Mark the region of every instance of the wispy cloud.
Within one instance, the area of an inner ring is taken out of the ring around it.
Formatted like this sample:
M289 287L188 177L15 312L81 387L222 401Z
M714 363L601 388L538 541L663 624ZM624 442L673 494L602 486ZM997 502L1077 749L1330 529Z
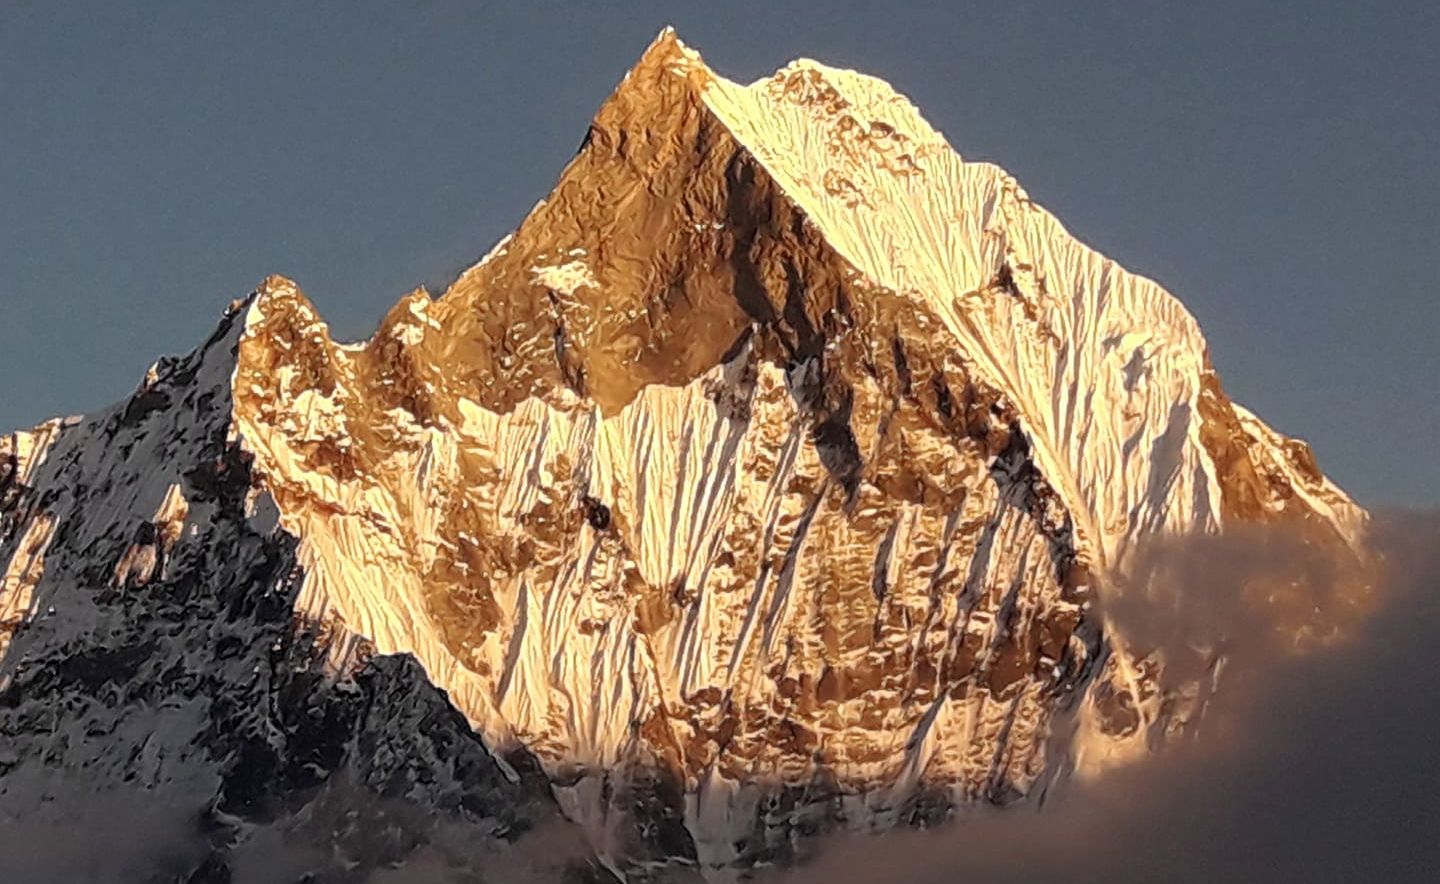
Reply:
M871 882L1127 882L1381 882L1440 881L1440 539L1440 520L1434 512L1389 513L1378 520L1370 544L1379 557L1370 590L1357 590L1354 570L1336 571L1318 549L1293 535L1268 534L1183 545L1156 552L1151 568L1173 581L1143 603L1133 598L1112 606L1112 613L1138 638L1182 658L1184 648L1225 646L1229 661L1219 694L1194 738L1136 765L1063 790L1043 806L964 817L938 830L836 839L808 866L783 876L787 884L867 884ZM1347 635L1327 641L1329 628L1339 624ZM1309 638L1295 646L1297 623Z

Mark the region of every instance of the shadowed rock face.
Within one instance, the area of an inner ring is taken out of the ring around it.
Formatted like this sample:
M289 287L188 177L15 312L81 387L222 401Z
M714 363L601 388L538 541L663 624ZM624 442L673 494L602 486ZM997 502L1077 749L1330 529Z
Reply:
M904 100L877 81L803 61L746 89L719 79L667 32L606 102L553 193L502 243L437 300L420 290L401 300L367 343L340 346L294 283L273 276L191 357L160 362L132 399L96 416L53 424L0 443L0 611L6 614L1 727L29 747L45 722L116 734L28 748L0 783L31 800L103 749L102 780L150 779L189 796L206 825L204 863L229 868L264 831L337 839L336 852L367 867L403 860L452 819L483 830L483 858L531 861L520 832L584 832L588 853L542 862L539 874L677 876L794 860L817 832L938 822L957 806L1010 803L1155 746L1196 714L1213 667L1186 681L1160 678L1164 660L1129 643L1093 602L1126 586L1135 549L1148 539L1279 519L1342 551L1365 516L1320 474L1304 445L1278 436L1223 395L1193 321L1166 292L1084 249L995 167L963 163ZM129 733L100 707L137 699L177 711L173 745ZM404 807L356 828L324 832L328 812L357 790Z

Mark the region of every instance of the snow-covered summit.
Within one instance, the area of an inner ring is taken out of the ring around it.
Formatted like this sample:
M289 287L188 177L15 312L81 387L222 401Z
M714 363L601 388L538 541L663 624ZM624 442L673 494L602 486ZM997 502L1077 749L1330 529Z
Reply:
M1180 302L1155 283L1126 270L1073 237L1006 172L993 164L964 161L905 98L880 79L802 59L748 88L707 76L703 99L821 231L824 239L870 281L913 298L938 317L974 372L1011 396L1038 464L1076 517L1080 545L1100 565L1117 563L1134 540L1157 531L1217 530L1224 518L1223 482L1204 440L1201 398L1213 377L1200 328ZM1362 516L1341 492L1322 479L1314 483L1312 503L1348 537ZM664 34L657 50L695 58Z
M505 828L504 802L524 802L524 818L578 824L605 875L710 873L795 859L814 832L936 822L960 805L1009 803L1152 747L1187 725L1210 686L1161 687L1157 656L1131 647L1094 602L1120 585L1132 553L1154 539L1279 521L1344 550L1366 516L1318 471L1306 445L1279 435L1225 397L1195 321L1169 293L1080 244L997 166L963 161L904 98L877 79L803 60L747 87L724 81L667 30L601 108L578 155L523 223L439 297L416 290L400 300L367 343L341 346L294 282L273 276L191 357L161 362L130 399L107 412L0 439L0 609L7 617L0 689L65 698L93 730L113 681L45 676L80 647L126 663L132 678L215 667L210 680L171 678L173 739L97 767L120 783L140 764L149 780L214 790L236 845L290 812L254 797L256 751L306 784L371 784L409 761L406 799L441 807L479 788L488 832ZM405 689L425 708L452 706L443 747L400 738L416 710L395 705ZM335 713L323 760L309 759L307 724ZM64 765L89 766L95 741L46 749ZM265 749L215 737L241 718ZM364 752L378 739L388 747L380 774ZM38 708L0 724L29 734ZM241 698L270 714L236 718Z

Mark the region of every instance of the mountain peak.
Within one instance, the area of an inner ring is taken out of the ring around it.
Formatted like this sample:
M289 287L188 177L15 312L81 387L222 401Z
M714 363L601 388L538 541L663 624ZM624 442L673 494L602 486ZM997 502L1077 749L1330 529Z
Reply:
M1304 445L1280 436L1224 395L1195 320L1171 294L1082 245L996 165L965 162L904 98L878 79L802 59L746 87L717 76L667 28L598 111L576 156L520 226L434 300L420 288L398 301L367 342L339 345L295 282L270 276L191 357L164 362L129 401L58 431L0 444L6 609L104 610L125 625L82 640L83 626L17 630L5 671L97 641L111 657L172 648L177 615L188 647L208 647L210 626L182 618L169 600L224 586L226 645L290 647L276 620L292 621L305 653L234 666L241 694L284 719L255 729L271 735L313 719L283 697L331 697L329 684L402 684L453 716L494 761L485 774L508 796L534 776L609 869L738 868L794 859L796 831L936 822L956 806L1019 802L1074 770L1093 771L1134 756L1193 722L1204 692L1161 682L1158 652L1134 648L1095 600L1122 591L1137 549L1160 540L1283 521L1342 551L1358 535L1366 515L1320 473ZM256 827L263 778L236 759L261 756L308 771L302 752L264 744L204 762ZM373 690L366 701L399 717L336 726L336 733L397 740L403 716ZM424 762L454 772L447 749L430 748ZM416 667L365 662L412 654ZM104 691L56 678L56 691ZM252 678L274 671L274 697Z
M765 765L808 771L816 758L885 817L924 777L1028 791L1046 764L1041 743L1062 707L1046 697L1057 681L1132 693L1133 719L1087 702L1078 708L1073 760L1095 768L1143 748L1182 708L1131 687L1142 665L1110 631L1105 671L1086 597L1150 537L1217 532L1246 520L1306 520L1336 544L1353 539L1364 514L1314 470L1296 468L1295 449L1228 401L1209 367L1199 326L1172 295L1080 244L997 166L965 162L902 96L878 79L801 60L747 87L717 77L669 31L662 33L596 115L581 150L518 229L435 300L411 295L366 345L349 352L317 338L237 374L237 425L315 576L312 606L335 612L385 652L413 651L482 734L534 748L556 769L658 757L703 807ZM1015 702L1025 709L1009 737L1035 760L1001 772L970 767L960 731L916 744L917 723L861 725L840 711L879 698L898 674L941 668L903 694L916 714L946 691L978 717ZM969 561L966 598L987 586L1024 585L1031 626L1009 637L994 621L1015 602L995 589L991 614L967 613L933 649L899 624L930 619L950 561ZM694 813L700 855L728 863L735 833ZM587 699L639 652L646 675L614 683L617 694L559 704L555 690ZM747 708L762 723L723 725L728 739L703 736ZM804 752L776 735L803 722ZM983 537L1001 528L1016 533L1002 550ZM593 807L575 812L595 827L604 816ZM562 622L572 650L555 657ZM952 693L978 677L981 694ZM886 653L909 661L891 671Z

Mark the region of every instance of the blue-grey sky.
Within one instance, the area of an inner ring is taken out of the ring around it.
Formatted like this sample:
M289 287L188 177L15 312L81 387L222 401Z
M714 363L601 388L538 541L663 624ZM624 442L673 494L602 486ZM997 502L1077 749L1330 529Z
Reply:
M273 271L297 279L341 337L364 337L400 294L422 282L436 289L510 230L548 189L584 134L589 117L660 27L668 22L721 73L748 82L801 55L877 74L910 96L964 156L1001 163L1083 240L1173 290L1201 320L1228 391L1284 431L1312 441L1324 469L1368 504L1440 502L1440 300L1440 154L1440 3L1056 2L578 4L543 3L57 3L7 0L0 19L0 430L94 408L127 395L155 356L189 350L208 334L223 307Z

